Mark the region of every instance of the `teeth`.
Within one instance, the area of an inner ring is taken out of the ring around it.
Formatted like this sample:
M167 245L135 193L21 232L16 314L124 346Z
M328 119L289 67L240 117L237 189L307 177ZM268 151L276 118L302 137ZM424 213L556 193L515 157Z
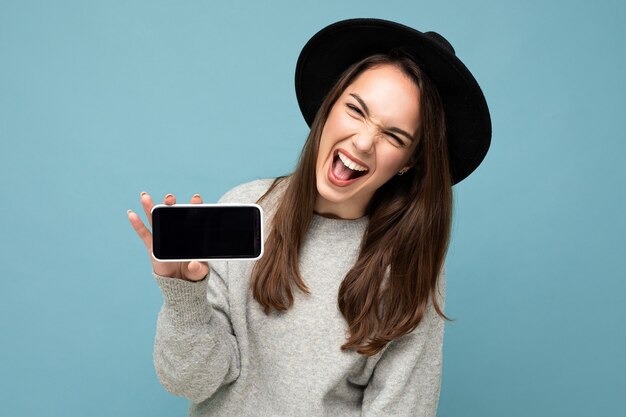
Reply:
M351 160L345 155L342 152L338 151L338 153L339 157L345 166L353 170L360 171L367 171L367 168L360 165L356 163Z

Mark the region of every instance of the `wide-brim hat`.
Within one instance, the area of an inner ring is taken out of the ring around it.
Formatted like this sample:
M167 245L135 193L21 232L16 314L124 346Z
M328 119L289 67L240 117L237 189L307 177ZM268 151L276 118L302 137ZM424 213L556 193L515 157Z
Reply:
M295 75L295 84L298 103L307 124L311 125L324 98L343 72L352 64L368 56L378 53L388 53L396 47L403 47L434 83L442 99L445 114L452 180L453 185L460 182L475 170L484 159L491 142L491 120L485 97L475 78L456 55L453 47L443 36L433 31L423 32L393 21L371 18L356 18L335 22L317 32L304 46L297 61Z

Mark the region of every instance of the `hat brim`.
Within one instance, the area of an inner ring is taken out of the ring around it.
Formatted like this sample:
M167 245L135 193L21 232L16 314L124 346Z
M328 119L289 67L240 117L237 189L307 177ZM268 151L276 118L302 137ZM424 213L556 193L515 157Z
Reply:
M401 46L412 55L416 62L435 84L442 99L446 120L452 180L454 185L472 173L482 162L489 148L491 139L491 122L486 100L475 78L453 52L445 47L434 32L423 33L412 28L395 22L379 19L359 18L340 21L323 28L306 43L299 56L296 66L295 78L296 94L299 106L307 124L311 125L326 94L346 69L354 63L368 56L378 53L389 53L391 49Z

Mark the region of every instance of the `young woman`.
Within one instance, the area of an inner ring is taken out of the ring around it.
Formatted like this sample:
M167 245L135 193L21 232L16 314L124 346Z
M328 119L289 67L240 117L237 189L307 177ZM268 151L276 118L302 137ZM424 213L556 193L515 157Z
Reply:
M300 107L311 129L295 171L288 176L254 181L232 188L219 202L258 202L265 210L265 255L257 261L232 261L161 263L151 258L154 276L165 299L158 318L154 352L155 368L162 383L171 393L189 398L191 416L435 416L440 393L445 291L444 259L448 246L452 215L452 185L467 177L482 161L490 144L491 128L488 109L479 86L445 39L434 32L422 33L399 23L376 19L350 19L327 26L308 41L301 53L296 67L296 91ZM151 234L137 215L129 211L129 220L151 253ZM154 202L143 192L141 202L151 224L150 212ZM164 204L176 204L175 196L167 194ZM190 202L203 202L197 193Z

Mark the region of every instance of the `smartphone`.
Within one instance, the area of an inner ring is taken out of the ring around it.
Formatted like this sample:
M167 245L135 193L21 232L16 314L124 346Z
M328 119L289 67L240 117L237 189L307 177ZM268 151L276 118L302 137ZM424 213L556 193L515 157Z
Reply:
M177 204L171 205L157 204L152 209L152 232L153 246L152 255L156 260L166 262L221 260L231 260L238 259L255 260L262 257L264 244L263 223L263 210L258 204Z

